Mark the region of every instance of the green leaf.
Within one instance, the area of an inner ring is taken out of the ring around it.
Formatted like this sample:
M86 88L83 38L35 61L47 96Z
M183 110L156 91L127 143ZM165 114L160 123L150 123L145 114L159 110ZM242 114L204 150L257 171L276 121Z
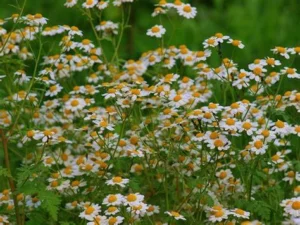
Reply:
M60 196L51 191L47 190L47 188L43 181L44 180L43 176L43 172L47 171L47 167L46 169L42 164L38 164L40 165L27 166L19 169L17 185L18 191L28 195L37 195L41 202L41 207L47 212L48 212L51 217L54 221L57 221L58 216L58 212L61 201ZM31 179L34 177L33 174L39 174L39 176L34 179Z
M44 217L42 212L37 210L38 211L35 211L29 214L31 215L27 216L30 218L28 218L29 220L24 224L27 225L33 225L42 224L46 224L46 222L45 217Z
M35 182L26 182L26 184L22 186L19 190L21 192L25 194L31 195L34 194L40 199L41 203L41 207L46 210L54 221L57 221L58 216L58 212L61 201L60 196L51 191L47 190L45 185L41 183Z
M61 202L60 196L50 191L45 190L38 192L38 195L42 201L42 206L50 215L53 219L53 220L57 221L59 207Z
M41 174L44 170L45 172L45 167L41 164L37 164L39 165L22 166L24 167L18 168L17 181L17 187L20 188L34 175L32 174Z
M0 167L0 176L2 176L12 178L11 174L10 174L6 168Z

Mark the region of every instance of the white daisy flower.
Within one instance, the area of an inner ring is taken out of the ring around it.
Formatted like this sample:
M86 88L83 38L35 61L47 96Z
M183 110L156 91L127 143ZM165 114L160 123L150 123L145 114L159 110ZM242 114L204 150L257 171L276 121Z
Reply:
M84 99L80 98L73 98L69 99L65 104L65 108L68 110L71 110L73 112L81 110L86 106L86 103Z
M290 53L286 50L288 49L280 46L278 46L273 49L270 50L275 54L279 54L287 59L291 58L290 57L288 53Z
M236 208L232 210L231 211L231 215L235 216L236 217L245 219L249 219L250 215L250 213L241 209L237 208Z
M109 206L118 206L122 204L125 200L123 195L119 194L111 194L107 196L103 199L103 203L102 204Z
M189 4L181 4L178 8L177 6L177 11L179 15L185 17L185 18L190 19L195 17L197 13L197 11L196 7L191 7L191 5Z
M149 36L153 36L159 38L160 38L165 34L166 30L162 25L156 25L154 26L150 29L148 29L146 34Z
M109 217L107 221L107 224L112 225L117 225L122 223L124 219L124 217L118 216L116 217Z
M66 6L68 8L72 7L77 4L77 1L79 0L66 0L65 4L63 5Z
M124 185L129 183L129 179L123 178L119 176L116 176L111 179L105 182L108 185L114 186L117 185L121 187L125 187L126 186Z
M232 44L232 45L241 49L242 49L246 46L239 40L229 39L227 43Z
M144 198L144 196L138 193L130 193L132 194L127 194L129 195L125 196L125 203L123 204L127 205L132 206L138 205L143 202Z
M50 88L46 91L45 96L49 96L52 97L57 95L63 88L64 87L60 86L61 85L57 83L53 85L49 87Z
M98 0L86 0L82 5L83 8L93 8L98 2Z
M295 68L283 67L285 68L281 70L281 73L286 74L288 78L295 78L300 79L300 75L298 72L297 74L297 69Z
M108 1L104 1L102 0L98 2L97 7L99 10L102 10L108 7Z
M167 211L164 213L172 217L176 220L187 220L183 217L185 216L183 216L176 211Z
M90 221L93 221L96 216L98 216L98 215L101 210L100 211L100 206L97 204L93 204L89 205L85 206L85 207L84 211L79 214L79 217Z

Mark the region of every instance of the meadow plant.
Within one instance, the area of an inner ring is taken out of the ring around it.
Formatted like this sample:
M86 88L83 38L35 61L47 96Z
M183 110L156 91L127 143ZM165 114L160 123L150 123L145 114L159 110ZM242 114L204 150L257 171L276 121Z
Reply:
M47 26L48 19L39 13L24 15L25 0L18 14L0 20L0 130L1 148L0 187L0 224L35 225L48 224L73 225L77 224L98 225L115 225L119 224L146 225L186 224L190 225L209 224L229 225L288 224L299 224L300 218L300 118L299 72L293 65L294 59L300 55L300 47L274 47L265 58L256 59L245 68L241 68L233 59L235 51L247 51L242 41L221 33L217 33L203 41L203 46L196 50L189 49L186 45L168 46L167 41L173 31L165 29L164 22L173 17L181 17L186 20L194 18L198 12L196 8L179 0L171 2L164 0L155 5L152 17L158 17L160 22L145 30L145 38L157 39L158 49L146 51L138 59L121 59L122 40L130 26L129 21L133 0L67 0L63 6L76 10L89 25L95 37L87 37L76 24ZM121 11L122 21L107 21L102 11L113 9ZM216 66L209 61L214 55L220 60ZM114 49L108 53L102 45L112 45ZM232 49L230 56L225 55L223 48Z

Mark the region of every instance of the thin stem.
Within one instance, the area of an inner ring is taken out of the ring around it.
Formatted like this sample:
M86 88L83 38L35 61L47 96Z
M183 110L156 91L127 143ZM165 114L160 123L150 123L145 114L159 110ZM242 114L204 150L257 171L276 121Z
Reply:
M16 193L16 189L14 181L11 175L11 170L8 148L8 140L3 130L0 130L1 139L4 152L4 155L5 165L9 175L7 178L8 178L9 185L12 193L13 198L14 206L16 217L16 221L17 225L22 225L22 220L20 216L18 204Z

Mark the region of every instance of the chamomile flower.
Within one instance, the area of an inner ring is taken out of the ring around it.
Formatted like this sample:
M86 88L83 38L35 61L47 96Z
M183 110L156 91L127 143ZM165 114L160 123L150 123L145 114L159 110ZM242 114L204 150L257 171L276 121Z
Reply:
M90 204L92 205L88 205L84 206L84 211L79 214L79 217L90 221L93 221L96 216L98 215L101 210L100 211L100 206L97 204Z
M108 7L108 1L104 1L102 0L98 2L97 7L99 10L102 10Z
M283 200L280 205L283 207L284 207L284 212L293 217L300 217L300 197L296 197L298 198L287 199Z
M179 212L175 211L167 211L164 213L172 217L176 220L186 220L183 215L182 216Z
M157 16L158 15L165 14L166 12L166 10L161 7L157 7L153 10L155 11L150 15L153 17Z
M72 110L70 111L75 112L83 109L86 105L86 103L84 99L80 98L73 98L69 99L65 104L65 108L68 110Z
M230 169L225 169L227 170L221 170L216 173L216 177L218 177L219 181L223 183L227 183L228 180L233 177L232 173Z
M187 93L177 93L173 90L172 90L169 96L169 105L172 107L178 108L188 103L191 96L190 93L186 92Z
M226 208L225 210L222 206L215 205L217 206L213 206L210 211L210 215L208 219L209 221L214 222L221 222L223 220L228 219L229 214L230 216L230 210L229 212Z
M281 73L286 74L288 78L295 78L300 79L300 75L298 72L297 74L297 69L295 68L283 67L285 68L281 70Z
M124 203L125 205L134 206L139 205L142 201L143 203L144 197L144 196L138 193L131 193L126 196L125 197Z
M93 8L96 4L97 6L98 0L86 0L82 5L83 8Z
M232 44L232 45L241 49L243 49L245 47L243 43L239 40L229 39L227 43Z
M250 150L257 155L264 154L265 154L268 147L260 137L254 137L252 141L249 143L251 146Z
M89 51L96 46L93 44L92 43L89 39L84 39L81 41L82 42L78 44L79 49L81 49L86 52L91 52Z
M287 123L280 120L278 120L273 124L275 125L271 128L272 130L273 131L280 136L283 137L290 134L291 132L291 127Z
M176 7L177 11L179 15L184 17L188 19L194 18L195 17L197 13L197 9L194 7L193 7L189 4L182 4L178 7Z
M234 208L236 209L231 210L231 215L232 215L238 218L249 219L250 215L250 213L238 208Z
M63 89L61 85L60 87L60 84L56 83L56 84L50 86L48 90L46 91L45 96L47 96L51 97L55 96Z
M104 216L103 216L98 215L94 217L92 222L88 222L87 225L96 225L107 224L107 218Z
M110 216L107 220L107 224L112 225L117 225L122 223L124 219L124 217L118 216L114 217L113 215L111 218Z
M148 29L146 34L149 36L154 37L152 36L159 38L160 38L165 34L166 30L162 25L156 25L154 26L150 29Z
M68 30L68 35L71 36L78 35L79 36L83 36L83 34L81 30L79 30L79 28L75 26L71 26L69 29L65 29Z
M148 205L148 207L146 211L146 214L149 216L151 216L155 214L159 213L159 207L157 206L152 205Z
M66 0L65 4L63 5L66 6L68 8L70 8L76 5L78 0Z
M0 225L2 225L9 224L8 217L9 216L4 215L0 215Z
M210 38L205 40L203 43L204 48L213 47L214 47L218 46L219 42L218 42L216 37L212 37Z
M268 65L272 67L279 66L281 65L281 62L280 61L270 57L267 57L265 60L267 64Z
M102 204L109 206L118 206L122 204L125 200L123 195L119 194L111 194L107 196L104 199Z
M105 210L105 215L114 215L120 212L120 211L117 207L113 206L111 206L106 209L108 210Z
M129 183L129 179L123 178L119 176L116 176L111 179L105 182L107 185L111 185L112 186L117 185L121 187L125 187L125 185Z
M279 54L287 59L291 58L290 57L288 53L287 48L279 46L278 46L273 49L270 50L275 54Z
M216 37L216 41L220 43L222 43L226 40L230 39L230 37L226 35L224 35L221 33L217 33L213 36Z
M296 171L296 172L292 170L289 171L285 173L285 178L284 176L283 180L289 182L289 183L291 186L294 181L300 181L300 173Z

